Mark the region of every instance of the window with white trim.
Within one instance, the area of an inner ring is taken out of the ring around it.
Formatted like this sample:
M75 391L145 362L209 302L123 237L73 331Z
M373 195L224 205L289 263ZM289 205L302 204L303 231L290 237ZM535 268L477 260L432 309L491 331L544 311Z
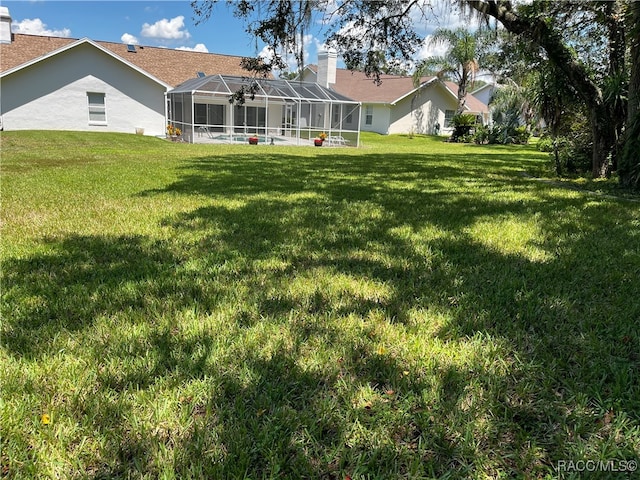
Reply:
M105 93L91 92L87 92L89 123L91 125L107 125L106 110Z
M451 123L455 115L455 111L453 110L445 110L445 116L444 123L445 127L450 127L452 126Z
M373 121L373 106L369 105L367 105L365 111L365 124L368 125L372 125Z

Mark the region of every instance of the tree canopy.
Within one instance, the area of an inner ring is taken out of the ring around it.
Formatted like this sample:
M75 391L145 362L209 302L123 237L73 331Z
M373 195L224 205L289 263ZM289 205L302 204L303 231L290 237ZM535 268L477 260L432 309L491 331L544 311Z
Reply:
M539 1L515 4L506 0L456 0L466 14L481 18L483 27L493 21L528 45L538 61L548 64L575 93L588 112L592 141L592 175L607 176L616 168L624 185L638 185L640 181L640 154L638 147L640 70L640 2L625 0L582 2L555 2ZM283 55L293 52L301 67L304 60L303 35L315 15L319 16L326 27L326 43L337 49L349 69L363 71L379 84L381 72L405 69L415 63L415 54L425 39L420 28L433 20L435 0L287 0L235 1L227 0L237 16L245 20L248 33L268 45L275 54L271 60L246 63L257 73L284 66ZM196 15L202 21L209 19L220 0L194 0L192 4ZM589 41L581 42L575 39L586 36Z
M465 105L467 90L472 85L479 70L478 58L480 37L479 30L473 33L463 28L458 28L454 30L439 28L433 34L429 43L435 44L444 43L448 47L445 55L428 57L419 64L414 73L414 83L418 83L426 74L433 73L440 78L450 78L457 83L458 87L457 95L458 99L456 114L463 114Z

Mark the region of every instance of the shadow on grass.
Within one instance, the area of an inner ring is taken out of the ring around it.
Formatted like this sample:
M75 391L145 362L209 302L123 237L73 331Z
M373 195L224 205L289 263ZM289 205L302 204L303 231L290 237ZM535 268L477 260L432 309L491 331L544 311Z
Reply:
M159 316L165 310L196 301L203 296L196 284L176 275L181 260L164 245L141 236L72 236L45 239L44 243L50 251L23 259L11 259L3 262L3 274L6 285L3 294L4 306L16 306L4 315L2 340L5 348L13 354L30 358L50 353L49 347L60 331L71 332L90 328L96 320L127 311L136 311Z
M399 478L503 476L533 478L551 474L558 459L633 459L638 453L640 339L638 334L640 257L637 210L576 195L556 195L549 187L516 176L522 158L474 155L473 159L408 155L354 157L334 154L313 158L282 155L253 160L243 155L201 159L186 166L181 179L165 188L140 195L199 195L217 201L165 219L163 227L173 229L176 241L165 244L138 237L69 237L52 241L53 253L5 264L5 276L12 286L4 303L24 305L8 323L3 342L14 356L36 357L49 349L57 331L89 330L95 320L132 310L147 327L137 338L110 339L106 350L96 347L94 362L102 366L96 395L200 385L175 403L178 429L133 427L126 422L135 407L126 401L110 420L98 414L105 402L84 399L70 409L97 419L97 429L109 436L98 461L85 471L95 478L124 478L138 475L225 478ZM501 251L500 233L488 239L474 234L474 228L496 221L514 221L513 231L531 223L538 229L521 243L521 251ZM224 318L221 331L205 327L189 335L178 324L179 313L200 308L199 321L216 312Z

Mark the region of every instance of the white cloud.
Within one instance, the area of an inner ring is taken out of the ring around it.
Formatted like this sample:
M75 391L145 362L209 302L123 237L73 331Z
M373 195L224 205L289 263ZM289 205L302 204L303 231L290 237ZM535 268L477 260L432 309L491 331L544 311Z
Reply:
M209 51L205 45L206 44L200 43L193 47L185 47L187 46L177 47L176 50L192 51L195 52L209 53Z
M422 45L416 54L416 60L423 60L432 57L444 56L449 48L448 44L439 42L434 44L432 41L432 35L428 35L423 42Z
M138 39L134 36L128 33L124 33L121 37L121 39L122 43L129 44L134 44L134 45L139 43Z
M64 28L60 30L52 30L48 29L46 24L42 22L40 18L34 19L25 19L19 22L13 21L11 28L13 33L24 34L48 36L65 37L71 37L71 30L67 28Z
M309 62L310 48L312 44L317 46L321 43L311 34L306 34L303 38L304 55L303 64L304 66ZM294 72L299 68L294 54L286 53L281 56L287 65L288 72ZM274 57L274 52L272 48L268 46L264 46L257 56L271 62Z
M158 21L152 25L147 23L143 24L141 32L142 37L154 38L168 40L180 40L189 39L191 36L189 32L185 29L184 16L178 16L170 20L164 19Z

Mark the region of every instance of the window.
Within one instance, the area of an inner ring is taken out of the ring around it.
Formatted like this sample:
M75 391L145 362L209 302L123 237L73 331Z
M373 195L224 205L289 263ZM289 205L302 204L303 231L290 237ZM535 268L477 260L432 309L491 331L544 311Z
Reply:
M266 115L266 110L264 107L244 106L236 106L234 111L235 127L244 127L244 129L240 129L236 128L236 131L245 131L245 133L251 133L258 130L254 127L265 127ZM251 127L247 132L247 127Z
M208 123L207 120L207 105L205 104L195 104L195 109L194 113L195 121L196 124L205 125Z
M209 131L223 131L225 107L224 105L214 104L202 104L196 103L195 105L194 116L195 124L206 127Z
M173 108L173 118L174 122L182 122L184 117L183 110L183 97L182 93L177 95L173 96L174 101Z
M339 126L340 118L340 106L338 105L333 105L333 124L337 126L338 124Z
M217 131L223 131L223 126L225 122L225 107L222 105L209 104L208 107L208 117L207 121L209 125L215 125L215 127L210 127L210 130Z
M455 115L455 111L453 110L446 110L445 112L445 116L444 123L445 127L450 127L451 125L452 120Z
M367 105L365 111L365 124L368 125L372 125L373 121L373 106L369 105Z
M89 125L104 125L107 123L106 114L105 93L101 93L87 92L89 120Z
M349 113L346 118L346 121L344 121L348 124L352 124L353 122L353 115L350 113Z

